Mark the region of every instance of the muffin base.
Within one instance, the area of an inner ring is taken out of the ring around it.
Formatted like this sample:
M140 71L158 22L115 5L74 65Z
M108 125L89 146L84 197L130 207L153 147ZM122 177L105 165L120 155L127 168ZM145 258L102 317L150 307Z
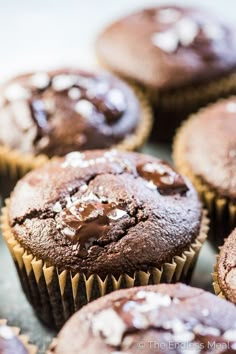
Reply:
M38 350L36 346L29 343L29 338L25 335L21 335L20 332L20 328L16 327L12 327L10 326L11 329L15 335L22 343L28 351L29 354L37 354ZM7 323L8 322L4 319L0 319L0 325L6 325Z
M73 273L67 270L60 270L54 266L48 264L41 259L37 259L34 255L27 252L15 238L8 221L8 207L3 208L2 219L2 228L3 236L11 253L13 259L24 291L39 318L46 324L51 327L60 328L73 313L87 303L99 297L118 289L136 286L154 284L158 284L162 282L168 283L172 283L180 281L185 282L189 282L199 253L202 246L207 237L208 225L208 221L205 211L203 212L199 234L189 248L180 255L173 257L172 262L163 264L161 268L151 268L146 271L136 271L133 276L126 274L121 274L118 278L109 273L105 279L101 279L98 274L93 274L88 277L82 273Z
M189 124L191 124L191 121L197 117L197 114L191 116L182 126L178 131L174 140L173 149L173 159L175 164L177 168L180 173L187 176L191 181L195 187L198 192L200 197L208 211L210 219L210 225L209 240L214 248L216 249L223 244L225 237L229 235L232 230L236 225L236 203L229 200L229 199L218 194L219 193L200 177L195 175L194 174L191 169L184 157L185 155L184 146L182 143L182 133Z
M23 176L29 171L35 168L42 166L49 159L44 155L40 155L36 157L28 154L24 155L18 151L8 148L10 147L0 145L0 193L3 198L6 198L10 193L17 181L19 179Z
M196 85L190 85L185 87L167 91L159 92L155 89L151 88L145 88L145 92L151 103L154 109L154 125L152 133L152 138L163 142L171 142L176 130L184 119L185 120L190 114L207 105L221 98L225 98L234 94L236 94L236 73L234 72L224 77L213 80L209 82Z
M9 196L17 181L28 172L33 169L41 166L50 160L47 156L43 154L36 156L28 154L22 154L20 151L12 149L6 146L0 145L0 194L4 199ZM120 150L134 151L139 150L146 141L152 128L153 120L151 108L143 93L136 87L132 87L140 103L141 110L140 119L136 131L132 134L128 136L121 142L111 147ZM56 156L52 158L58 157Z

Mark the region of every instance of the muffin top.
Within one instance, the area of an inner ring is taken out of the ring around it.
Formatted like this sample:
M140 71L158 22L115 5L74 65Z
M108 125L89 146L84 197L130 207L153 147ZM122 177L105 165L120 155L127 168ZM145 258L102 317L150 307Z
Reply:
M236 228L225 241L224 245L221 248L219 256L217 262L217 276L220 287L227 299L228 299L236 304Z
M150 266L158 267L164 263L171 261L173 256L182 254L196 238L199 234L201 218L201 206L196 193L192 186L177 173L166 163L153 157L135 153L119 152L114 150L76 152L70 153L66 157L47 164L42 168L31 172L19 181L11 196L9 208L9 219L14 235L23 247L39 258L58 267L83 272L87 275L96 273L102 277L108 274L119 275L124 273L132 274L137 270L147 270Z
M176 161L177 165L183 161L183 164L187 164L194 175L200 177L221 195L235 201L236 197L236 98L220 101L199 112L195 117L190 119L183 127L177 140L176 149Z
M0 144L6 145L21 152L36 155L43 153L50 157L55 155L60 156L75 150L80 150L110 147L120 142L135 131L139 122L140 114L140 105L133 91L123 82L117 78L107 73L90 73L74 69L62 69L57 71L32 73L19 76L2 85L0 89Z
M0 354L26 354L30 353L28 351L23 344L14 333L13 329L8 326L0 321Z
M134 13L110 25L99 37L96 45L98 57L109 68L125 77L136 80L145 85L164 90L208 81L232 71L236 66L236 39L233 29L220 21L210 13L201 9L172 6L163 6L147 9Z
M200 289L192 288L182 284L169 285L163 284L159 285L127 289L114 292L91 303L80 310L67 322L59 334L53 354L63 354L69 350L70 354L83 353L141 353L149 354L154 353L176 353L180 354L189 353L236 353L236 310L235 306L211 294Z

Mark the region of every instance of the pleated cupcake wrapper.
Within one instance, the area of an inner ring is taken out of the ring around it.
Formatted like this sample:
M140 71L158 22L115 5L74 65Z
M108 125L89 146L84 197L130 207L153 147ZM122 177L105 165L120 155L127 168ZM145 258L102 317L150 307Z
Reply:
M203 202L209 213L210 218L211 222L210 238L212 239L214 246L218 246L223 243L223 240L234 227L236 224L236 204L232 201L225 197L220 196L217 191L213 188L201 178L193 173L185 158L184 144L182 143L183 137L183 133L189 124L191 125L192 120L197 118L198 114L196 114L191 116L187 121L183 123L181 129L180 127L178 131L174 140L173 149L173 159L177 168L181 173L189 178L195 187L198 192L200 197ZM207 108L203 108L200 112L205 109Z
M5 176L6 178L15 182L29 171L33 169L41 166L46 163L50 159L45 155L43 154L36 156L29 154L23 154L19 151L0 144L0 175ZM153 121L152 112L151 108L144 94L136 87L132 87L140 103L141 112L140 115L140 119L136 131L128 136L121 142L111 147L122 150L133 151L140 149L147 139L151 130Z
M147 95L156 107L160 107L163 111L172 109L180 110L182 109L187 110L191 110L192 107L200 107L210 102L222 97L226 97L236 93L236 73L232 73L228 75L214 80L213 80L208 83L205 83L197 85L190 85L183 88L179 88L174 90L164 91L162 92L152 88L145 88L144 90Z
M226 299L226 297L223 292L223 290L221 290L218 280L217 270L217 266L215 264L214 268L214 272L212 274L213 283L212 283L214 291L216 295L223 299ZM219 256L216 256L216 257L218 261Z
M22 343L28 351L29 354L37 354L38 350L36 346L31 344L29 344L29 340L28 336L20 334L20 328L16 327L9 326L15 335ZM7 325L7 320L3 319L0 319L0 325Z
M206 211L203 212L199 234L188 250L184 251L180 256L173 257L172 262L163 264L162 268L150 268L147 272L141 271L136 271L133 277L127 274L122 274L118 278L110 274L103 280L96 274L87 277L82 273L73 274L67 270L59 270L54 266L49 265L41 259L37 259L34 255L27 252L15 238L8 221L8 206L3 208L2 217L2 233L15 263L22 286L28 299L42 320L49 325L55 327L60 328L67 319L77 310L89 302L114 290L142 285L155 284L162 282L168 283L188 280L194 267L202 245L206 239L208 230L208 219L206 215ZM8 200L5 204L8 205Z
M226 97L233 94L236 94L236 72L230 73L222 77L211 80L205 83L193 85L188 85L184 87L178 87L177 89L167 90L163 91L154 87L150 87L128 77L119 72L115 71L102 60L98 57L98 64L102 67L112 72L126 81L132 86L137 87L141 90L152 104L153 106L158 107L161 111L180 110L191 110L192 107L200 107L210 102L222 97Z

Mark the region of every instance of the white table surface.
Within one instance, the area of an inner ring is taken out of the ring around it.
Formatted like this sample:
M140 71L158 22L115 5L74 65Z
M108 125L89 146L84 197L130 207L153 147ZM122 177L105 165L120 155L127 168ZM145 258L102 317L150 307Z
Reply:
M93 44L97 34L103 27L117 18L140 7L164 3L180 3L190 5L195 4L208 8L212 11L219 13L220 17L225 17L233 21L236 19L236 0L187 0L183 1L117 0L6 0L0 0L0 44L1 48L0 63L0 79L18 72L58 65L79 65L88 68L93 67L96 63L93 51Z

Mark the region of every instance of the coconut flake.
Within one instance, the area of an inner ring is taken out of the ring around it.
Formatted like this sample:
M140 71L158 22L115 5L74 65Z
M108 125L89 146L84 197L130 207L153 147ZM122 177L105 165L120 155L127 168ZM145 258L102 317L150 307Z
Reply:
M71 88L68 92L69 99L70 98L73 100L78 100L81 96L81 90L78 88L75 87Z
M4 94L5 98L10 101L19 100L25 100L30 98L31 96L31 92L19 84L17 83L13 83L6 87Z
M106 216L110 219L113 220L118 220L122 218L127 215L126 211L117 208L115 209L110 213Z
M82 116L86 118L90 117L92 114L94 110L94 105L90 102L87 100L83 99L79 101L78 101L75 106L75 111Z
M35 73L31 78L31 82L33 86L39 89L44 89L48 86L50 82L50 78L48 74L45 72L38 72L40 73Z
M199 26L193 21L187 18L183 18L176 23L175 28L180 42L182 46L189 46L195 39L199 32Z
M229 113L236 113L236 102L229 102L228 104L227 102L226 109Z
M227 330L223 335L223 338L228 341L236 341L236 329L231 329Z
M224 32L221 26L217 24L213 23L208 23L210 24L205 24L203 28L203 31L206 36L207 37L211 40L219 40L223 38L224 36Z
M106 343L114 346L118 346L122 342L122 338L124 333L126 329L126 325L125 324L118 314L112 309L106 309L101 311L97 314L95 314L92 320L92 330L95 336L96 335L100 335L105 338Z
M161 182L167 185L173 185L175 180L174 176L170 175L166 175L168 176L161 176L160 179Z
M68 74L69 75L63 74L59 75L57 75L53 78L52 82L52 86L55 91L63 91L68 89L72 87L76 83L78 79L76 75L72 75Z
M158 32L153 34L151 38L153 44L162 50L167 53L174 53L178 47L178 37L174 30L167 30L169 31L161 32L160 33Z
M62 211L62 207L59 201L55 203L52 208L54 212L58 213Z
M113 88L108 92L106 97L109 102L115 107L119 110L121 111L125 109L126 108L126 104L124 94L119 89Z

